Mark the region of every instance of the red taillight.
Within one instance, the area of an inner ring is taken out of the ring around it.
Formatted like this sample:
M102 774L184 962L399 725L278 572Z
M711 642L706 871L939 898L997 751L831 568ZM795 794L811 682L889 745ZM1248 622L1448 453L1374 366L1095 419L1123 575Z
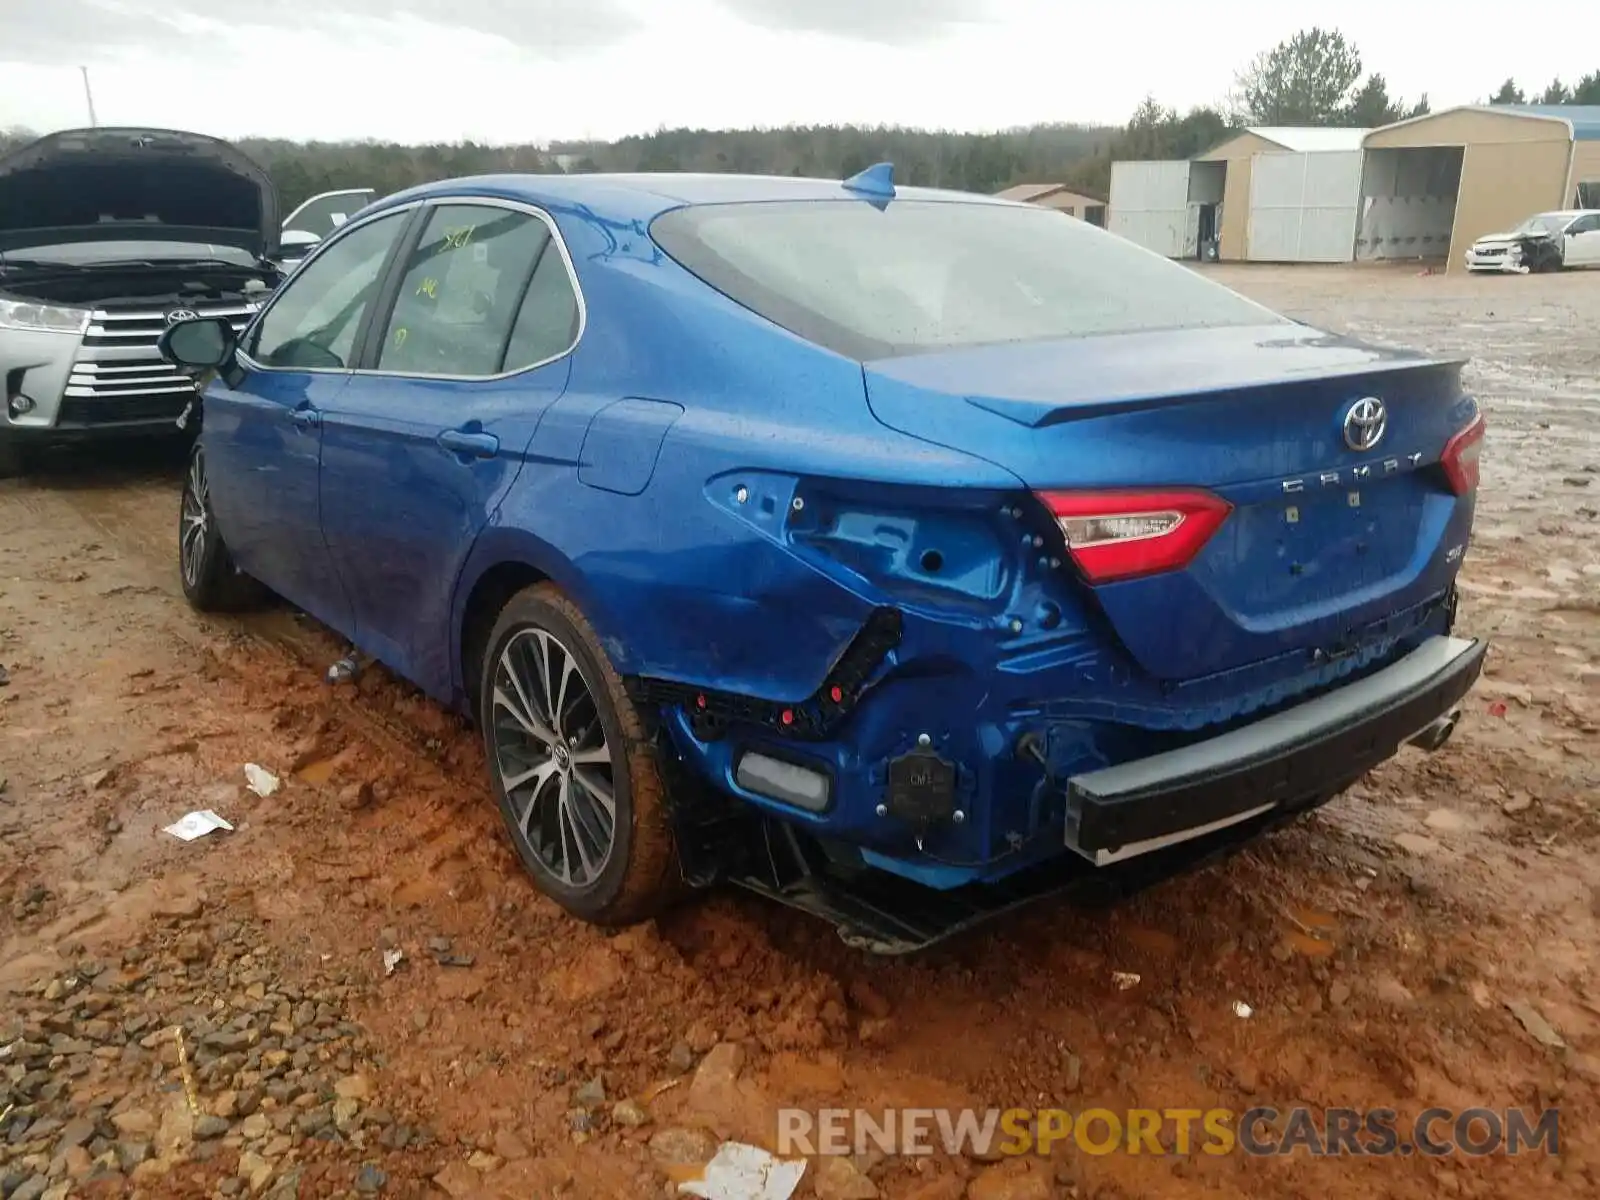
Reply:
M1179 569L1188 565L1231 513L1232 505L1207 491L1185 490L1066 492L1043 492L1038 494L1063 530L1071 556L1090 583L1098 584Z
M1480 466L1479 462L1486 429L1485 419L1480 412L1468 426L1450 439L1442 452L1440 461L1452 491L1457 495L1464 495L1475 490L1479 482Z

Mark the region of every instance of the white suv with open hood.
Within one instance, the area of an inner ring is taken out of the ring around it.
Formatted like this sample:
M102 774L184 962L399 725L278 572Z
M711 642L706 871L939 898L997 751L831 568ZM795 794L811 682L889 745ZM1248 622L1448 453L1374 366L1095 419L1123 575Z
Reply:
M177 421L195 395L195 379L162 360L155 347L166 326L189 316L224 316L240 330L283 277L276 259L280 235L276 194L265 170L228 143L199 134L155 129L95 128L51 133L0 160L0 476L18 470L26 450L49 442L156 432L177 433Z

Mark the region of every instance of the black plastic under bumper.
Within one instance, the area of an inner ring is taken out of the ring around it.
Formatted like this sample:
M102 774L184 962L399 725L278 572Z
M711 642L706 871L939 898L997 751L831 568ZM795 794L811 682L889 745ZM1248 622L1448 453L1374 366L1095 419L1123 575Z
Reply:
M1479 676L1488 642L1438 635L1390 666L1310 701L1225 734L1172 751L1072 777L1067 784L1067 846L1094 862L1106 864L1244 821L1327 790L1332 783L1356 777L1394 755L1400 747L1457 704Z

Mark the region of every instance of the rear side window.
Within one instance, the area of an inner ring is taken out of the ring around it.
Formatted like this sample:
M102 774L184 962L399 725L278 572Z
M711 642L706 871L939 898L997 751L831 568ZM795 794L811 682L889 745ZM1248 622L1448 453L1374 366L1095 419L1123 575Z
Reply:
M376 365L379 370L418 374L486 376L500 374L510 337L534 270L552 240L549 228L537 215L485 205L445 204L434 209L400 284Z
M997 343L1175 329L1273 324L1285 319L1192 271L1063 213L1042 208L956 201L894 200L882 209L860 200L694 205L664 213L650 227L654 240L680 264L736 301L804 338L852 358L869 359Z
M548 361L562 355L573 346L579 333L580 313L578 302L565 262L557 245L552 240L543 252L528 287L511 334L504 362L504 370L514 370Z
M343 369L349 366L357 332L377 288L382 267L409 214L396 211L350 230L289 278L253 330L245 352L265 366L285 368Z

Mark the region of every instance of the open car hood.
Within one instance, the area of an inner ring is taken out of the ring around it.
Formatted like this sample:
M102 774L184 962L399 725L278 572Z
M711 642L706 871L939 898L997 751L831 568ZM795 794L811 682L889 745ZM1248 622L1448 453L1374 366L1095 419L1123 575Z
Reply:
M231 246L267 259L277 253L280 232L276 191L264 169L227 142L197 133L143 128L94 128L63 131L45 136L0 160L0 253L44 245L129 239L186 241Z
M1502 242L1509 242L1527 239L1535 240L1551 238L1553 236L1548 230L1512 231L1482 235L1475 241L1474 245Z

